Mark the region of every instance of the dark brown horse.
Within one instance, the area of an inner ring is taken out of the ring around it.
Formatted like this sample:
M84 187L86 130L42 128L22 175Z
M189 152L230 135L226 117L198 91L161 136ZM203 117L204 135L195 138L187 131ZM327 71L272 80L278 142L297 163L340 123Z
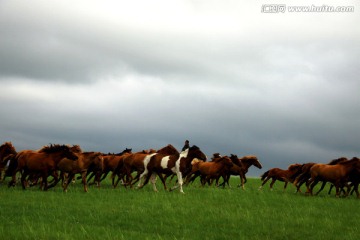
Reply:
M229 184L230 175L233 175L237 176L237 174L240 178L240 184L237 186L241 186L244 190L244 186L247 181L246 177L246 173L247 173L249 168L254 165L256 167L260 169L262 168L262 166L256 156L252 155L243 156L242 158L238 158L237 155L231 154L230 159L232 160L233 164L233 165L230 169L228 175L224 181L225 182L220 185L226 184L230 185Z
M55 186L54 184L48 185L47 179L50 174L55 178L55 182L59 181L56 173L56 169L57 165L61 159L66 158L74 160L78 159L77 153L81 152L80 147L76 145L71 147L66 145L60 145L56 144L52 145L46 146L41 149L37 151L29 150L24 150L18 153L15 157L13 166L14 166L12 173L12 179L8 186L15 185L16 181L16 173L21 171L21 183L24 190L26 186L26 180L27 176L32 175L40 175L42 179L42 185L45 191L46 190L51 187Z
M347 193L349 192L349 187L348 183L350 179L351 173L360 169L360 161L357 157L350 160L338 163L334 165L324 164L316 164L311 167L310 172L311 177L307 184L307 190L312 196L314 186L320 181L332 183L336 189L336 197L340 197L340 189L345 186L348 187Z
M15 156L17 152L11 142L6 142L0 146L0 181L3 181L2 174L9 162L11 157Z
M268 180L272 179L272 181L270 184L270 188L272 191L274 183L278 180L286 183L284 185L284 190L286 189L288 182L293 182L294 180L294 176L298 176L297 175L302 166L301 164L293 164L289 166L287 170L285 170L278 168L273 168L265 172L261 177L262 184L259 188L260 191L263 187L263 186Z
M57 170L59 170L63 173L68 173L67 180L63 186L64 191L66 192L69 184L75 175L76 174L81 174L83 186L84 186L84 191L88 193L87 181L86 177L88 171L93 171L95 174L95 179L98 183L99 187L100 178L103 170L103 158L101 152L84 152L82 153L77 153L78 159L74 160L66 158L61 159L57 165Z
M174 168L175 170L175 164L179 157L179 153L174 146L170 144L157 151L157 153L150 158L149 161L144 162L145 171L141 174L140 179L146 176L144 183L139 183L139 188L141 188L148 183L150 178L153 185L154 191L158 191L156 187L156 176L158 176L162 182L165 190L167 190L165 179L163 175L168 176L175 174Z

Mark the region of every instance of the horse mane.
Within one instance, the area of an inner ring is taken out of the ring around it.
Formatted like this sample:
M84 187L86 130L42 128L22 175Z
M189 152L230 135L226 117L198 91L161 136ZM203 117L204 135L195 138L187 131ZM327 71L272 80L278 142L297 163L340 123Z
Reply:
M198 146L194 145L188 149L191 150L200 150L200 148Z
M168 145L158 150L157 153L163 154L161 153L168 154L179 154L179 153L175 147L173 145L169 144Z
M232 154L231 153L230 158L233 164L238 165L236 166L242 167L242 164L240 160L236 154Z
M292 170L291 171L302 167L304 165L296 163L294 164L289 165L288 170Z
M67 145L53 144L49 144L51 145L45 146L38 151L40 154L40 152L43 153L53 153L63 151L69 151L70 149L71 148Z
M74 145L71 147L71 151L77 153L81 153L82 151L82 150L79 145Z
M344 157L340 157L340 158L332 160L327 164L330 165L335 165L342 162L348 161L348 159Z
M9 150L15 149L12 144L11 142L5 142L4 144L0 146L0 149L11 149Z

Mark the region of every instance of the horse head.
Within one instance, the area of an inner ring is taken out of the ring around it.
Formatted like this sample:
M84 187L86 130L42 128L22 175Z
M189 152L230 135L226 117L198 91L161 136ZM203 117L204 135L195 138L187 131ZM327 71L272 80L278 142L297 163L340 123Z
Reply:
M200 148L195 145L193 145L193 146L189 148L188 154L188 158L189 157L192 159L196 158L203 161L206 161L207 157L206 156L200 149Z
M4 144L0 146L0 161L1 161L7 156L11 154L15 154L17 153L14 147L11 142L5 142Z

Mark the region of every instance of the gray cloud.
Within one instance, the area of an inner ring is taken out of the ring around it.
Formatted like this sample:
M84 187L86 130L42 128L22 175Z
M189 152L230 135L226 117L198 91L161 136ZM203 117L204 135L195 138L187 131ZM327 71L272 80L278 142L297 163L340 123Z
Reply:
M261 14L261 3L243 4L232 2L227 5L214 2L209 5L195 4L191 2L177 3L176 10L164 2L160 9L149 4L147 13L132 4L113 2L114 6L81 2L71 5L55 1L53 5L36 2L30 7L18 1L4 1L0 13L0 82L2 91L0 101L0 128L3 141L11 140L20 149L37 148L50 142L79 144L86 150L118 152L128 146L135 149L158 148L170 143L181 149L184 139L202 147L208 156L215 152L258 155L266 168L284 167L293 162L326 161L341 156L353 157L358 154L359 130L357 126L359 121L359 67L358 63L360 32L354 25L359 16L354 13L334 14ZM253 175L258 175L260 171L251 170Z

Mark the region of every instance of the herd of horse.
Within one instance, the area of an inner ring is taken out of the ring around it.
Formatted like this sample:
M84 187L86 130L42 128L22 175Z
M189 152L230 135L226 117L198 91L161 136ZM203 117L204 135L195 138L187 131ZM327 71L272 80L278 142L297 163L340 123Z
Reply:
M120 182L126 188L132 188L136 183L139 190L151 181L154 191L158 191L155 180L160 179L165 190L167 190L167 178L177 177L176 183L168 190L172 191L177 188L183 193L183 186L191 183L199 177L202 186L214 183L218 186L230 186L229 182L230 176L239 176L240 180L239 186L243 189L246 182L246 174L251 166L262 168L260 161L253 155L244 156L239 158L237 155L223 156L216 152L208 162L207 157L196 145L190 146L187 139L181 152L170 144L158 150L152 149L135 152L127 148L120 153L83 152L78 145L68 146L70 145L51 144L38 150L24 150L17 152L11 142L6 142L0 146L0 181L4 182L6 177L11 177L8 186L15 186L20 175L21 188L25 189L30 186L38 185L44 190L54 187L60 182L64 191L67 191L69 184L76 179L76 175L80 175L85 192L88 192L88 184L96 184L99 188L101 182L111 173L112 187L117 187ZM358 198L360 198L358 190L360 171L360 160L355 157L350 160L343 158L334 160L328 164L307 163L303 164L292 164L285 170L274 168L267 171L261 176L262 184L259 189L269 180L273 179L269 187L272 188L276 180L285 182L284 190L287 186L288 182L293 183L299 192L301 186L306 183L308 193L312 195L314 186L319 182L323 182L321 190L328 181L336 187L336 196L340 196L341 191L344 191L344 195L348 195L351 189L356 192ZM222 183L218 182L222 178Z

